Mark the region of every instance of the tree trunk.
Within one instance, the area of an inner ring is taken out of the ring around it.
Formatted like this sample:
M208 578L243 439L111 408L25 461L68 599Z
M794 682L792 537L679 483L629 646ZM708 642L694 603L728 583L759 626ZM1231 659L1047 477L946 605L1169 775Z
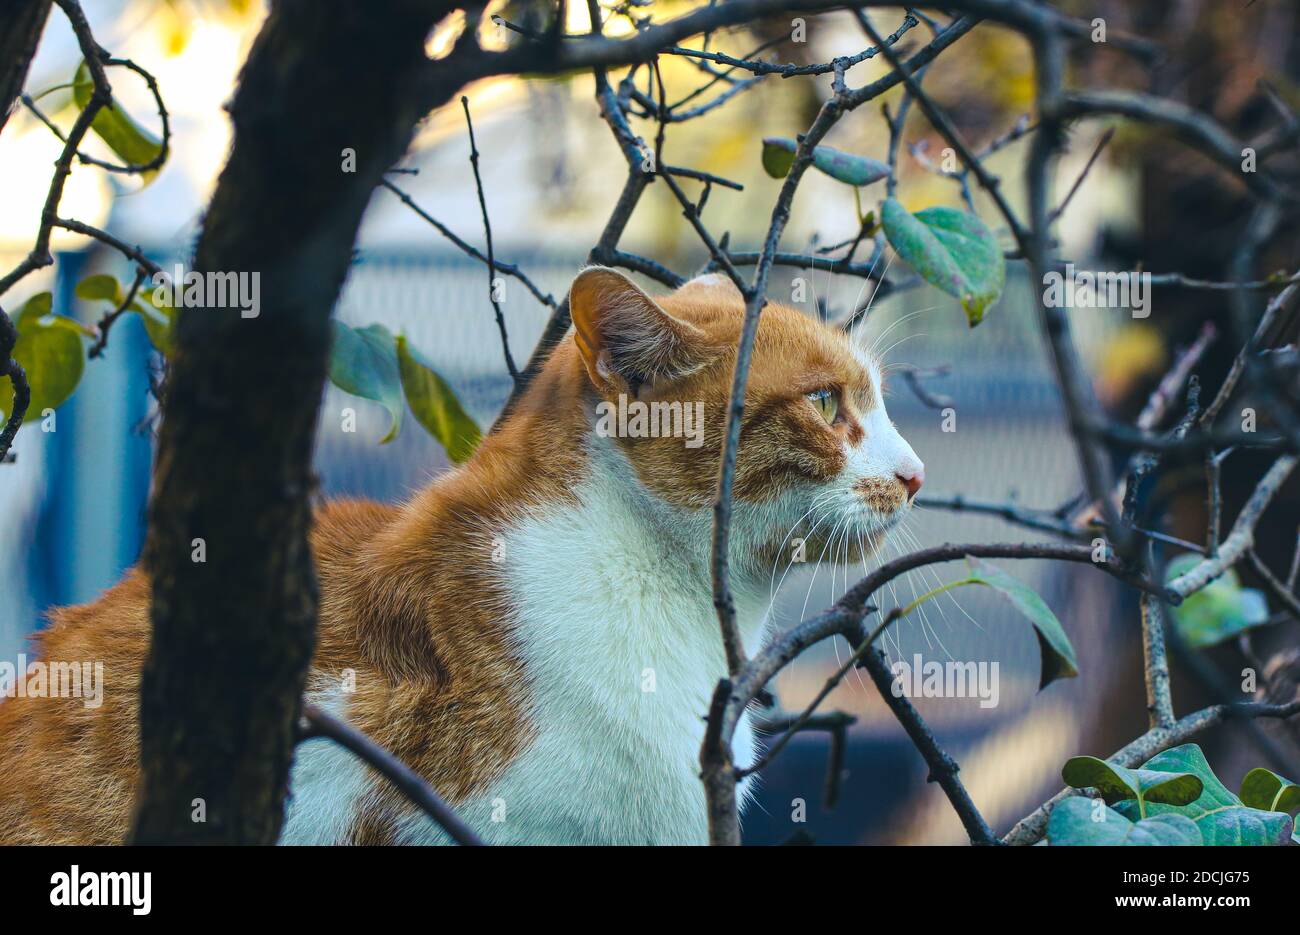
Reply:
M362 213L381 175L404 154L423 111L411 90L427 63L423 45L431 28L452 6L445 2L338 0L324 10L316 0L281 0L274 5L243 70L231 109L235 141L204 222L193 265L198 273L251 273L260 277L258 317L242 317L240 308L212 306L213 296L181 313L167 385L145 556L153 591L151 646L141 682L140 716L142 772L131 838L136 843L273 843L279 836L304 682L314 645L318 589L308 539L315 425L327 368L332 308L347 273ZM355 151L355 170L345 172L345 150Z
M0 0L0 131L2 131L26 80L28 70L43 31L51 5L51 0Z

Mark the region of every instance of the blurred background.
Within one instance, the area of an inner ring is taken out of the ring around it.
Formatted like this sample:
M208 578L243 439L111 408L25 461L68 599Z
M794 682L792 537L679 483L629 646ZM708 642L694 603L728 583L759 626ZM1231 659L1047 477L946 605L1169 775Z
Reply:
M963 780L995 830L1004 830L1058 787L1061 763L1074 754L1106 755L1145 729L1136 602L1090 569L1023 562L1002 566L1034 587L1060 618L1079 652L1080 676L1037 693L1039 648L1030 630L988 589L961 589L899 625L888 647L893 658L998 662L1000 704L982 709L976 699L918 699L917 706L961 764ZM135 562L142 542L156 412L149 391L152 352L135 316L126 316L57 417L57 432L29 424L17 437L18 460L0 471L0 658L13 658L49 606L89 601ZM1053 508L1078 492L1078 469L1022 267L1011 262L1007 290L980 327L970 330L956 301L926 285L873 302L860 336L891 364L952 368L926 386L952 399L956 431L898 381L887 400L892 417L927 465L927 492ZM76 165L62 211L138 245L165 267L186 260L230 140L224 103L265 11L253 0L93 0L85 5L101 44L155 73L173 122L172 157L150 185ZM518 264L544 290L560 298L598 236L626 175L624 161L596 108L589 74L543 80L493 79L468 87L498 259ZM1122 127L1077 192L1059 227L1061 253L1083 268L1138 269L1223 279L1248 208L1239 184L1161 137ZM374 195L337 315L353 326L381 322L422 349L485 429L509 392L483 266L462 255L390 192ZM961 825L872 686L852 676L826 704L856 714L836 808L823 807L827 738L804 733L766 770L744 827L747 842L776 844L804 831L819 843L961 843ZM1236 4L1174 1L1076 5L1081 13L1170 45L1169 61L1151 73L1099 44L1071 61L1072 82L1155 90L1209 111L1244 138L1265 131L1275 118L1255 93L1263 78L1295 105L1300 68L1295 5L1287 0ZM714 189L703 219L738 250L758 249L779 185L760 166L760 137L802 133L828 91L829 79L767 78L706 117L668 130L664 161L734 178L745 190ZM1150 318L1137 322L1124 310L1075 310L1072 326L1101 400L1119 416L1133 416L1175 352L1207 320L1225 320L1222 295L1157 289ZM323 402L316 462L323 494L401 500L448 468L442 449L409 418L399 438L383 446L385 411L330 387ZM925 83L977 149L1010 130L1032 105L1032 69L1027 47L1009 32L982 25L942 56ZM461 108L450 105L427 120L395 183L462 238L482 248L482 227ZM8 269L29 249L59 142L29 112L18 111L0 142L0 261ZM708 260L666 188L651 184L620 245L688 275ZM782 248L804 254L855 236L859 225L851 189L811 172L800 189ZM102 310L74 296L74 284L95 271L130 276L121 258L56 231L56 266L24 281L13 300L50 288L58 311L93 324ZM949 541L1032 541L1039 536L985 516L918 508L882 556ZM863 573L810 558L773 586L773 624L785 627L824 607ZM870 296L859 279L783 267L775 272L769 295L834 320ZM66 85L80 60L71 33L54 15L27 84L56 122L70 119ZM809 19L806 43L781 43L770 54L782 61L823 62L870 44L847 13ZM827 644L801 658L774 686L784 708L799 709L817 691L845 648ZM961 203L959 187L904 151L898 197L910 208ZM512 279L502 303L515 360L526 361L549 312ZM837 148L884 159L889 133L876 105L846 118L827 140ZM1211 761L1230 787L1263 755L1239 729L1205 738ZM1284 572L1299 514L1294 482L1260 530L1264 554ZM1204 536L1203 491L1172 489L1169 531L1196 540ZM1078 176L1106 125L1077 126L1056 185L1061 192ZM709 77L687 58L661 61L670 100L686 95ZM1227 474L1225 514L1229 521L1262 468L1246 455ZM1019 206L1023 140L999 151L988 162ZM904 602L958 573L950 564L901 578L888 598ZM1294 269L1300 257L1293 231L1284 227L1263 251L1263 270ZM118 99L146 124L152 103L142 82L114 78ZM712 47L739 55L788 28L715 35ZM1196 679L1174 674L1179 711L1214 698ZM915 112L904 135L936 158L943 143ZM1200 374L1214 388L1234 350L1220 341ZM869 60L848 73L853 86L880 76L886 65ZM1241 663L1230 647L1209 656L1208 665L1235 674ZM1295 644L1294 621L1271 630L1265 641ZM875 24L892 32L903 12L873 11ZM534 7L505 3L502 15L526 23ZM358 432L342 433L338 413L356 407ZM655 2L651 12L663 19L692 5ZM807 823L790 820L795 799L807 802ZM430 40L433 55L456 35L449 29ZM977 192L975 205L996 230L988 202ZM484 43L511 41L488 25ZM633 129L652 140L655 127L642 121ZM812 284L798 303L795 276ZM864 210L884 194L868 188Z

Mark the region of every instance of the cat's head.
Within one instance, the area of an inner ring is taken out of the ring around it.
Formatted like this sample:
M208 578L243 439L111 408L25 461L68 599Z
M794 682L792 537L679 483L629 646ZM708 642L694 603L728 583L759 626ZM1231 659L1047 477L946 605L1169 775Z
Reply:
M905 514L924 479L924 466L885 412L880 365L844 333L792 308L770 302L761 314L750 367L735 479L732 535L743 553L769 563L793 536L803 540L813 559L830 542L838 559L852 562L874 549ZM652 298L618 271L593 266L579 274L569 293L575 342L593 389L597 432L614 437L646 489L674 506L703 511L714 501L744 306L740 293L724 275L700 277L668 295Z

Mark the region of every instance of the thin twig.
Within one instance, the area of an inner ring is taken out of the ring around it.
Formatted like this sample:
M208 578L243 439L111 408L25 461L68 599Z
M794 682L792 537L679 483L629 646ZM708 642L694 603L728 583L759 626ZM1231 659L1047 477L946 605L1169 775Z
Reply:
M488 295L494 311L507 370L514 384L519 385L520 375L510 350L507 330L501 306L497 296L496 277L496 268L490 220L485 198L485 194L479 167L479 154L476 144L467 96L462 95L461 100L466 119L470 148L470 160L473 170L485 232L488 274Z
M487 264L489 258L457 235L436 218L423 209L409 194L384 178L379 184L394 195L422 219L428 223L460 250L474 259ZM516 278L541 303L554 310L558 305L557 301L551 294L543 292L517 265L504 262L494 258L494 266L497 271Z
M427 814L458 844L469 846L479 846L485 843L419 775L366 735L345 721L310 703L304 703L303 716L307 726L300 733L300 741L316 738L327 738L336 742L365 762L386 778L407 798Z
M18 334L15 324L4 310L0 307L0 378L8 378L12 384L13 398L12 410L0 432L0 464L11 460L10 448L30 404L30 387L23 367L11 356L18 339Z
M1170 678L1165 638L1165 615L1162 603L1148 594L1143 594L1140 601L1143 639L1144 665L1149 723L1150 728L1169 727L1175 722L1170 685Z
M115 322L131 307L142 283L148 274L144 267L137 267L137 271L133 281L124 298L114 309L104 314L97 325L98 334L88 351L88 358L94 359L100 356L107 346L109 331Z
M1051 533L1072 539L1091 538L1090 533L1054 515L1052 511L1027 509L1012 502L996 502L973 499L961 494L957 494L949 497L919 496L915 498L914 505L919 507L986 514L996 516L1020 526Z
M1300 601L1289 587L1275 576L1253 548L1247 551L1247 558L1251 567L1264 583L1269 592L1296 620L1300 620Z
M1104 149L1113 138L1115 131L1113 127L1107 129L1102 135L1088 160L1065 197L1058 206L1049 213L1048 220L1049 225L1061 217L1080 188Z

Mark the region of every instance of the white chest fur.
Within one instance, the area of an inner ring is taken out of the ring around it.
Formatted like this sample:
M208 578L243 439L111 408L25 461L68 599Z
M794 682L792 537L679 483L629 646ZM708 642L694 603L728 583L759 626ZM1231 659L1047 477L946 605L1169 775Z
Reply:
M703 844L707 841L706 808L697 764L709 699L725 666L708 577L709 517L668 509L606 462L576 492L580 506L555 507L531 516L504 534L503 576L515 613L517 647L528 681L525 691L536 738L489 791L460 808L466 820L491 843ZM443 838L427 820L412 820L402 836L409 843L433 843ZM738 729L734 745L737 764L750 763L753 742L747 720ZM742 591L737 597L751 621L745 641L754 646L760 609ZM618 457L607 450L595 458Z

